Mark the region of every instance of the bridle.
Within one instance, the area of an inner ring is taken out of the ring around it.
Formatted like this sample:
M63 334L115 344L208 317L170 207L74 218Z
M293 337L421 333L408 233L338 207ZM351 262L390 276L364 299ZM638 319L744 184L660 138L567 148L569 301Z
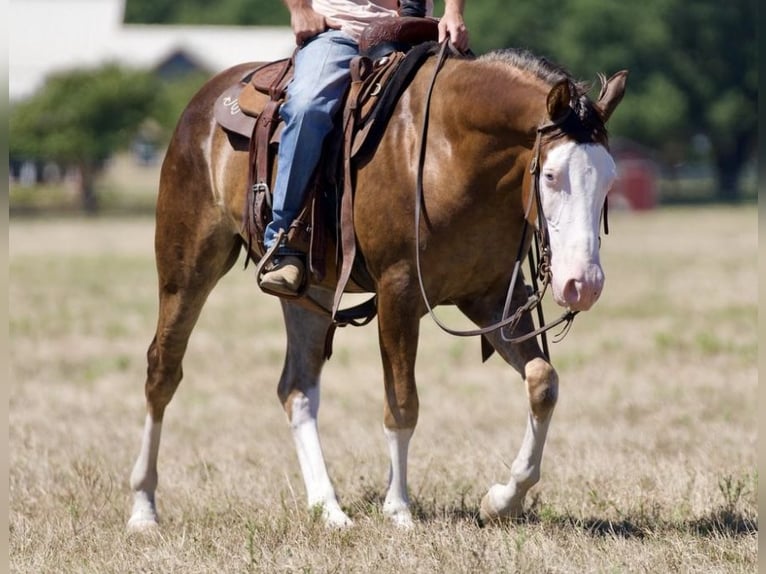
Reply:
M463 330L451 329L436 316L426 293L422 275L420 256L420 222L424 194L423 185L426 145L431 98L437 74L445 61L449 42L445 40L442 44L426 96L418 163L414 212L416 273L423 301L433 321L444 331L452 335L464 337L484 335L500 329L503 341L515 344L540 336L544 354L550 358L546 332L563 323L564 327L556 336L555 342L562 340L568 333L578 311L567 310L559 317L546 325L541 303L551 280L551 251L546 220L543 213L540 191L540 156L543 136L561 127L572 112L571 107L560 117L537 128L533 154L529 169L532 178L531 189L525 210L523 228L501 318L497 322L482 328ZM525 303L510 314L513 293L522 263L533 200L536 205L537 223L533 239L534 251L530 245L528 257L532 290ZM528 333L514 337L512 335L524 313L536 310L540 327ZM603 210L604 230L608 235L607 206L606 201Z

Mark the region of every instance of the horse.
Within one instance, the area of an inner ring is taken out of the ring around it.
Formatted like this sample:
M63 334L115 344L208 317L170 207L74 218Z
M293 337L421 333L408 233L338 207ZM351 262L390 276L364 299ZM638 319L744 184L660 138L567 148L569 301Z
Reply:
M374 283L384 390L384 434L390 457L389 480L382 511L396 526L413 526L407 487L408 448L418 420L419 403L415 375L420 320L435 305L453 305L484 332L485 341L524 379L529 405L525 435L507 481L492 485L479 504L481 521L507 520L522 515L526 492L539 480L543 449L558 394L558 375L536 337L510 338L496 324L529 300L523 273L514 272L514 254L529 251L534 233L545 232L548 239L550 284L554 301L571 312L590 310L601 294L605 276L599 260L601 219L608 192L617 176L605 125L624 95L628 70L601 79L600 96L589 98L590 85L575 80L566 70L527 51L499 50L474 58L427 59L401 94L372 158L357 166L353 210L358 250ZM180 117L162 164L156 210L155 250L160 300L156 331L147 353L146 414L140 450L129 479L134 501L127 529L140 531L158 525L155 493L158 481L157 465L163 416L181 380L186 345L209 293L247 248L242 222L249 168L247 148L233 140L213 119L213 105L217 97L258 63L237 65L213 77L194 95ZM325 339L333 317L292 299L280 299L287 336L286 358L276 391L293 436L309 508L318 508L327 527L347 527L353 522L340 505L326 467L317 426L321 370L326 358ZM330 262L325 278L309 286L307 294L330 309L338 271ZM514 334L534 333L534 319L526 308L514 326ZM427 116L428 130L419 130ZM360 289L351 280L348 291Z

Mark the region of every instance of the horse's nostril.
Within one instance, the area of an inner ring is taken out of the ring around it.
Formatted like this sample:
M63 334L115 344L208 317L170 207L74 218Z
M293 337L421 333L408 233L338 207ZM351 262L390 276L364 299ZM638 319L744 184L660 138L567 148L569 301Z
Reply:
M576 303L579 299L580 295L580 283L573 279L566 282L563 292L565 302L568 304Z
M585 281L572 278L565 283L562 292L562 297L565 304L571 309L581 311L588 310L599 298L604 280L589 281Z

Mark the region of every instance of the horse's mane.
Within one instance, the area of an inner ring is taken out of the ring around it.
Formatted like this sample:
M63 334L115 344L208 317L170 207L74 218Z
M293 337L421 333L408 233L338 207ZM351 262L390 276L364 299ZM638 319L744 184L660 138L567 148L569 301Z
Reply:
M566 69L544 57L536 55L525 49L510 48L492 51L479 57L478 60L489 62L500 62L513 68L530 73L550 87L563 80L569 81L573 95L571 106L574 112L561 126L561 131L552 135L571 137L580 143L598 142L606 145L607 133L602 116L587 94L591 87L589 83L577 81Z

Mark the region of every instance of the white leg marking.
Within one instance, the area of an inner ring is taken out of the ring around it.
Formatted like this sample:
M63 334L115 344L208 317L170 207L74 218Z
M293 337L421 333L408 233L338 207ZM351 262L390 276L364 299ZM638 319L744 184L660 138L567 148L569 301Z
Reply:
M150 529L158 525L158 516L155 504L155 493L158 481L157 464L162 422L156 423L152 420L151 415L147 414L145 423L140 452L132 471L130 479L130 484L134 494L134 503L131 516L127 526L129 531L140 531Z
M519 451L511 467L511 476L508 484L496 484L492 486L481 502L481 518L485 520L507 517L517 517L522 513L524 497L529 489L539 481L543 450L551 417L550 413L544 420L538 420L530 412L523 442Z
M384 427L384 433L388 444L390 459L389 485L382 511L399 527L409 528L414 525L409 507L409 500L407 492L407 464L409 443L415 429L392 430Z
M334 527L344 527L352 525L352 521L342 510L337 500L335 492L328 475L320 443L317 424L317 416L319 404L319 387L315 385L305 391L303 396L297 395L293 398L290 423L298 458L306 489L309 507L321 506L324 521L327 526Z

